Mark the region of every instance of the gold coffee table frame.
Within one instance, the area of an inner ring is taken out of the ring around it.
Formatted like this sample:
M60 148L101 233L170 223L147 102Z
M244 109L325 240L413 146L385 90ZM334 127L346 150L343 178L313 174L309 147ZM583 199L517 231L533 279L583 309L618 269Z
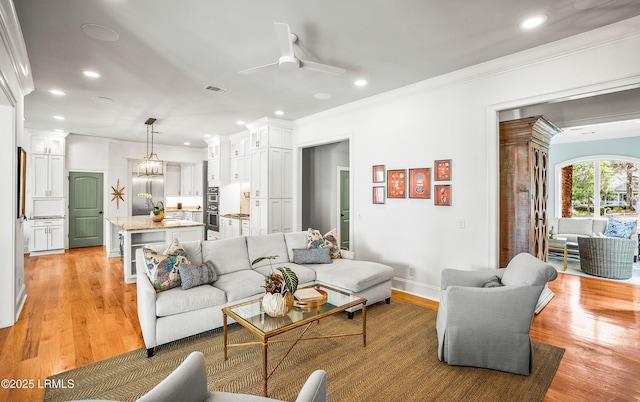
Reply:
M568 256L568 239L561 237L557 237L553 238L548 238L548 248L549 250L553 249L562 250L563 254L563 269L565 272L567 268Z
M228 348L253 345L261 345L262 349L263 389L263 395L267 397L267 386L268 380L297 343L301 341L353 336L362 336L364 346L366 346L366 307L367 299L357 295L348 293L322 285L316 285L315 288L327 292L328 302L315 308L301 308L295 307L286 315L282 317L270 317L261 309L261 298L222 309L223 319L224 359L228 360ZM362 331L358 332L312 337L304 337L311 324L327 317L344 311L360 304L362 305ZM258 337L261 341L233 344L228 344L227 323L228 316L233 319ZM292 342L292 344L270 373L267 366L268 358L268 344L281 342ZM302 326L306 326L298 338L273 340L272 338Z

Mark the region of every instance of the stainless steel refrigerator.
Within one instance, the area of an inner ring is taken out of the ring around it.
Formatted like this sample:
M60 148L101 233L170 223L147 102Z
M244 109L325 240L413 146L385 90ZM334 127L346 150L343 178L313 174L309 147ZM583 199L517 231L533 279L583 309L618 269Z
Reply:
M132 179L132 216L143 215L148 215L156 202L161 201L164 203L164 176L152 177L139 177L135 174ZM152 195L152 200L136 196L140 193L147 193Z

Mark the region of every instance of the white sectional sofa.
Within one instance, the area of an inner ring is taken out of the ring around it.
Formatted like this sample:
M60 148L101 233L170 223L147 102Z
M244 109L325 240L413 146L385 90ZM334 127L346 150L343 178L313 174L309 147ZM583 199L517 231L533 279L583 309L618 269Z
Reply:
M307 245L307 231L291 233L279 233L260 236L239 237L221 240L182 243L191 264L199 265L206 261L212 261L218 278L213 284L199 286L184 290L180 287L157 292L144 271L146 265L142 249L136 250L138 316L148 356L152 356L156 346L220 327L223 323L221 310L225 307L262 297L264 277L270 270L269 260L264 260L252 267L251 262L261 256L279 256L272 263L274 269L283 266L291 268L297 275L300 287L315 284L323 284L365 297L368 305L384 300L389 304L391 293L391 284L395 271L389 266L375 262L355 260L353 252L341 250L342 258L332 259L330 264L293 264L294 249L305 249ZM149 245L154 251L163 252L169 245ZM353 312L360 309L359 305L348 310L349 318L353 318Z
M549 217L547 227L550 231L553 226L557 237L566 238L569 252L578 255L578 238L583 237L601 236L606 232L609 218L593 218L585 217L567 218ZM636 231L633 231L630 238L638 242L637 224ZM638 257L638 250L636 246L635 256Z

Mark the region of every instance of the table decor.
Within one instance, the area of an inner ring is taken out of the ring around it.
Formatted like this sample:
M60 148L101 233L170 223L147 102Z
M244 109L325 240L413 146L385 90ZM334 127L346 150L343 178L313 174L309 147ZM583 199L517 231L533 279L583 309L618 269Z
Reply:
M265 276L264 288L266 292L262 300L262 306L266 314L272 317L279 317L288 313L292 308L294 304L294 299L293 294L297 291L298 279L295 273L289 267L279 267L275 269L281 273L275 272L271 264L272 260L279 256L258 257L252 262L252 266L263 260L268 259L271 268L271 272Z

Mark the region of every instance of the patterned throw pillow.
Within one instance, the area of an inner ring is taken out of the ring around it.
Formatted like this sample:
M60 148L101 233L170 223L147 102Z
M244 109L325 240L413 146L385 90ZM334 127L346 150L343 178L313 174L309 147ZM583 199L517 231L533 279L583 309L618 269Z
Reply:
M181 281L178 269L179 264L190 264L189 260L186 258L186 254L184 250L177 240L174 240L164 253L157 252L149 248L143 248L143 253L145 260L146 268L146 272L153 286L157 292L167 290L181 285Z
M186 290L190 288L202 285L214 283L217 279L217 275L214 269L214 265L212 261L208 260L200 266L188 264L179 264L179 273L181 281L181 286L182 290Z
M341 258L340 250L337 236L336 229L333 229L322 236L319 231L309 228L307 238L307 249L326 247L330 249L330 257L333 259Z
M610 218L607 225L604 235L610 237L616 237L629 239L632 233L636 227L636 221L629 220L625 221Z

